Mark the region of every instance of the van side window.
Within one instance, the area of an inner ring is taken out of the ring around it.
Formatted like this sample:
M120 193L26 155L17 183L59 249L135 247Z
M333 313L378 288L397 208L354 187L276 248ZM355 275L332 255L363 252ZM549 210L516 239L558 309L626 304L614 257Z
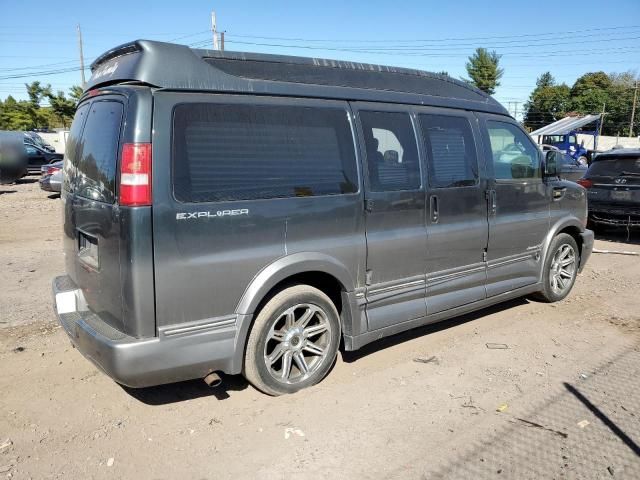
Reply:
M419 189L421 184L420 177L420 169L415 136L409 115L404 113L361 111L359 115L364 135L370 187L372 191L394 191Z
M429 115L425 114L419 116L422 131L427 151L429 170L429 183L431 187L440 188L471 186L476 184L478 177L478 167L476 149L470 124L466 118L441 115Z
M538 149L523 131L513 124L488 120L487 125L493 162L495 179L519 180L541 178L540 161L540 154Z
M120 133L123 113L123 104L115 101L96 101L91 104L82 137L81 151L77 165L77 172L78 178L76 188L77 195L94 200L107 203L115 203L115 184Z
M174 195L179 202L205 202L346 194L357 192L357 169L352 134L346 111L338 108L312 108L306 107L206 104L182 104L175 107L173 123L173 171Z

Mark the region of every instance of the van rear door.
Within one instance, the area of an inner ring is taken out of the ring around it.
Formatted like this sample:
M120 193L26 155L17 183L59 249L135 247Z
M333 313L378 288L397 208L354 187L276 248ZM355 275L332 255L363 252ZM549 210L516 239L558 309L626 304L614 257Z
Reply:
M82 291L89 308L107 323L121 331L125 331L123 320L120 273L120 212L116 200L116 182L119 146L124 113L124 102L117 96L94 99L90 104L84 104L79 108L70 133L69 148L65 162L65 249L67 272Z

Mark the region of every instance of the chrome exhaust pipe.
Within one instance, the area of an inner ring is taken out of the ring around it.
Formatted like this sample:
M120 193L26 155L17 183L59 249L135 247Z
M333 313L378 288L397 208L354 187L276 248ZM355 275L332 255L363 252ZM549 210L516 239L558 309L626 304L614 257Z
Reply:
M209 374L204 378L204 382L210 387L215 387L219 386L222 382L222 380L217 373L213 372Z

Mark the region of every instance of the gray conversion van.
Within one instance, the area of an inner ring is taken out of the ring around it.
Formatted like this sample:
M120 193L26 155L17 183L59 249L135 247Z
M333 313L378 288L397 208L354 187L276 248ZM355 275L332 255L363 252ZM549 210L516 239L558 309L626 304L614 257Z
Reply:
M321 381L333 365L341 342L345 350L354 350L380 338L531 293L548 302L564 299L592 251L593 233L585 229L588 208L583 187L559 179L556 174L557 151L543 155L519 124L493 98L458 80L420 71L348 62L270 55L199 50L161 42L137 41L106 52L91 65L93 73L77 109L65 155L63 189L66 274L53 280L55 311L75 347L121 385L141 387L197 378L218 379L217 373L242 374L257 388L271 395L293 392Z

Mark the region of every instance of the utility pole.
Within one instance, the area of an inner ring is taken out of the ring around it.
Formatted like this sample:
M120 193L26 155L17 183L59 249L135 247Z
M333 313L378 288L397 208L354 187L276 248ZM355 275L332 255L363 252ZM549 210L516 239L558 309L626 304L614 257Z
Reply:
M601 135L602 131L602 127L604 122L606 105L606 101L604 104L603 102L603 107L598 126L598 133L595 139L594 140L594 150L597 150L598 139Z
M224 51L225 47L225 31L222 31L220 34L220 47L221 51Z
M80 62L81 82L81 86L84 90L85 82L84 59L83 52L83 44L81 30L80 26L78 23L77 28L79 48Z
M211 11L211 26L213 45L213 49L215 50L219 50L217 31L216 20L216 15L215 11Z
M634 97L631 115L629 130L629 137L633 137L633 129L635 113L636 106L637 102L638 88L638 80L636 80L635 85Z
M517 122L518 118L517 119L518 112L518 106L519 102L518 101L514 101L514 117L516 120Z

